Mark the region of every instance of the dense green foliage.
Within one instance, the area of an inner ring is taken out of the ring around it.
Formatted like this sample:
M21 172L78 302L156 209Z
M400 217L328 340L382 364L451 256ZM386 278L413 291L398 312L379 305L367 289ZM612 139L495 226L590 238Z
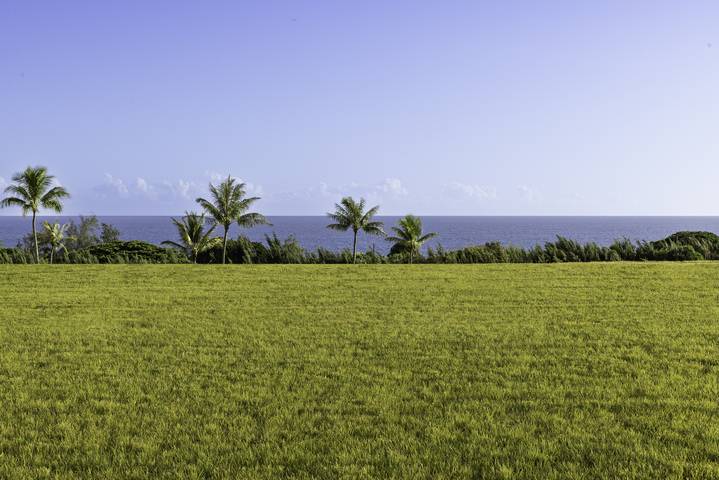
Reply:
M188 262L187 257L178 250L162 248L150 243L139 241L116 241L105 243L97 244L78 250L64 251L60 254L55 254L54 263L75 264L183 264ZM0 264L16 264L35 263L31 251L18 248L0 249Z
M443 264L466 263L544 263L634 261L686 261L719 259L719 237L709 232L678 232L660 241L631 243L628 239L617 240L609 246L601 246L592 242L584 244L562 237L531 249L504 245L494 242L452 250L446 250L440 246L436 248L428 248L425 256L413 252L414 263L436 263ZM129 263L185 263L193 260L196 254L197 263L221 263L223 254L222 239L206 237L195 254L182 244L176 244L177 249L163 249L141 241L125 242L92 243L87 247L81 248L71 247L69 254L56 256L56 263L123 263L126 258ZM306 251L292 235L283 241L273 234L265 236L265 242L255 242L243 236L227 240L226 255L227 263L243 264L340 264L353 263L353 251L348 249L336 252L321 248L314 251ZM370 264L383 263L407 263L411 260L408 250L396 247L386 256L373 250L357 253L356 263ZM0 263L27 263L33 261L32 256L21 249L0 249ZM49 252L49 242L42 231L39 235L41 252ZM205 235L206 231L195 227L194 233ZM76 242L69 238L64 242L69 246ZM93 252L101 252L96 260ZM202 223L194 222L200 228Z
M85 255L99 263L157 263L161 264L174 263L187 263L186 257L176 250L162 248L146 242L136 241L117 241L92 246L80 251L78 255Z
M110 224L102 223L101 226L100 243L106 243L110 242L119 241L121 233L117 228Z
M253 266L225 269L202 266L80 266L0 267L0 405L0 479L73 478L337 478L706 479L719 477L719 353L716 299L719 292L719 264L687 263L443 266Z
M31 250L16 248L0 248L0 264L23 264L34 263L34 259L32 255Z
M71 250L79 250L101 243L100 234L100 223L96 216L79 216L79 222L77 223L73 220L70 221L67 233L69 239L67 247Z
M67 251L78 251L97 244L118 241L120 238L120 231L112 225L105 223L101 223L95 215L90 216L79 216L77 221L71 219L63 231L63 243ZM52 246L52 237L49 231L43 229L37 232L38 245L41 258L46 258L50 255ZM19 248L30 249L34 248L34 237L32 233L29 233L20 240Z
M719 259L719 236L709 232L678 232L662 240L650 242L642 241L635 243L625 239L615 241L609 246L601 246L592 242L584 244L559 236L555 242L547 242L543 247L537 246L532 249L526 249L510 246L503 246L498 241L447 252L443 248L429 249L425 261L429 263L541 263L619 261L675 261L710 260Z
M206 229L206 220L204 214L198 214L194 212L186 212L185 216L179 219L173 218L172 221L178 231L179 242L168 240L162 242L162 245L167 245L181 250L195 264L199 254L206 251L212 247L220 239L212 238L211 236L217 224L212 224ZM224 250L226 244L223 241L222 245Z

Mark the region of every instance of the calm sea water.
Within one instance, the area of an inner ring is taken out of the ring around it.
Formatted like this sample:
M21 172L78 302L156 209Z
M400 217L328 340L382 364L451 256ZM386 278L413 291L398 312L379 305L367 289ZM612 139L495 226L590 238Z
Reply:
M429 244L434 245L440 244L450 249L492 241L527 247L553 240L560 235L582 242L593 241L606 246L616 239L626 237L635 240L656 240L680 230L701 230L719 232L719 217L605 217L535 216L531 217L503 216L427 216L423 218L425 230L438 232L439 236ZM244 234L255 240L264 240L264 235L275 232L281 239L293 234L304 248L314 249L320 246L335 250L351 246L351 233L336 232L326 229L327 219L321 216L277 216L269 218L273 225L244 230ZM113 224L120 230L123 239L136 239L158 244L164 240L176 240L176 231L169 217L129 216L99 216L100 221ZM0 242L5 246L14 246L24 234L30 231L30 218L0 216ZM360 233L358 244L362 251L374 245L377 250L386 252L388 248L387 241ZM41 217L40 221L44 220L63 223L77 217ZM399 217L386 217L379 217L387 227L394 225ZM234 238L240 231L234 225L230 233Z

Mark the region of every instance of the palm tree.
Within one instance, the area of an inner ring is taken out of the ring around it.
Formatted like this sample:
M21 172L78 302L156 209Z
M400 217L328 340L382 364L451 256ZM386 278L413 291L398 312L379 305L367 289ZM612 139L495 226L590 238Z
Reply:
M336 223L328 224L326 228L342 231L352 230L354 235L353 244L353 263L356 263L356 254L357 234L361 230L369 234L380 235L384 235L383 226L383 222L373 221L373 218L379 210L379 206L374 207L365 212L365 201L362 197L358 203L351 197L343 197L339 204L335 204L335 212L326 214Z
M247 228L261 224L269 224L266 218L258 213L247 212L251 205L261 198L255 197L246 198L245 183L236 183L236 179L229 177L217 186L209 185L211 200L197 197L196 201L215 222L224 228L222 261L225 265L227 239L228 231L231 224L237 222L238 226Z
M47 240L50 245L50 264L53 264L54 253L59 250L64 250L67 254L67 249L64 243L66 229L68 228L68 224L61 224L57 223L51 224L45 221L43 222L43 226Z
M22 208L23 217L32 212L32 232L34 240L36 262L39 263L39 250L36 227L36 215L41 208L48 209L60 214L62 210L61 199L70 197L69 193L61 186L53 186L54 176L48 174L46 167L27 167L24 172L16 174L11 178L14 183L6 188L4 193L9 195L0 202L0 208L15 206Z
M394 242L391 253L397 253L404 252L409 254L409 263L412 264L414 255L419 255L421 246L428 240L437 236L438 234L433 232L423 235L421 218L412 215L407 215L398 221L398 227L391 227L397 236L390 236L386 238L387 241Z
M204 214L198 214L194 212L186 212L185 216L179 220L174 218L172 220L176 227L180 238L180 243L172 241L163 241L162 245L169 245L183 250L192 261L196 264L198 255L210 248L215 244L215 239L210 237L217 225L213 223L207 231L203 231L206 223Z

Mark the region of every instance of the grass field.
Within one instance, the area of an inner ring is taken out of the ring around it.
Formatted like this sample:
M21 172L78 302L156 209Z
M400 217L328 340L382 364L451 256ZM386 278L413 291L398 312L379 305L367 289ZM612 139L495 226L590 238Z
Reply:
M396 266L0 266L0 478L537 478L719 478L719 263Z

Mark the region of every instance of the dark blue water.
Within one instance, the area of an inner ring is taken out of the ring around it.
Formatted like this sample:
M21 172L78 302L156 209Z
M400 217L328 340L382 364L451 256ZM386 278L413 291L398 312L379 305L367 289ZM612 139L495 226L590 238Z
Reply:
M478 217L428 216L423 218L425 230L438 232L440 236L428 244L433 245L440 243L446 248L452 249L492 241L499 241L505 244L527 247L553 240L560 235L582 242L593 241L606 246L616 239L626 237L635 240L654 240L663 238L674 232L684 230L701 230L719 232L719 217L576 217L562 216L504 217L496 216ZM276 232L281 239L293 234L304 248L314 249L320 246L334 250L351 247L352 234L333 231L326 229L327 218L320 216L278 216L269 218L273 225L244 230L242 233L255 240L263 240L265 234ZM158 244L164 240L176 240L176 230L168 217L99 216L100 221L113 224L120 230L124 240L136 239ZM14 246L23 235L30 231L30 218L0 216L0 242L6 246ZM373 243L379 251L387 252L388 248L387 241L361 233L358 241L360 250L369 249ZM40 217L39 225L43 219L53 222L68 222L72 217ZM385 222L386 230L395 223L399 217L378 217ZM234 225L230 234L234 237L239 233L239 229Z

